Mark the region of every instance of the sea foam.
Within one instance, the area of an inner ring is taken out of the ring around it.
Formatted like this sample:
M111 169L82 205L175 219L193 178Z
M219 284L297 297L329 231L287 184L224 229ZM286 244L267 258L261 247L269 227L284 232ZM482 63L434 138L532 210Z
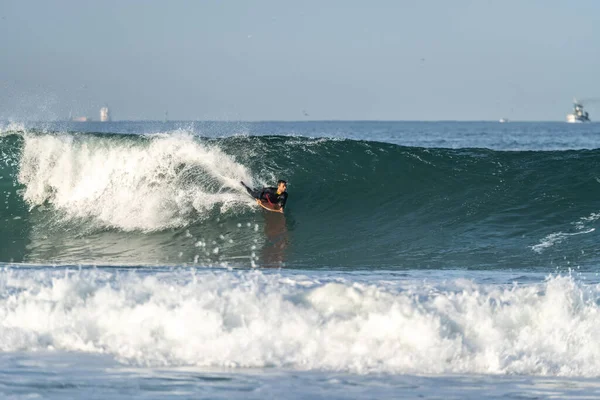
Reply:
M25 186L23 197L32 208L47 203L61 211L65 219L81 218L90 220L101 227L110 227L125 231L139 230L148 231L184 226L216 207L222 212L236 205L242 206L249 203L249 197L241 191L240 180L252 182L252 176L245 167L216 147L202 144L190 135L156 135L145 141L129 140L125 137L101 138L87 135L81 138L70 134L53 135L25 135L18 177L19 182Z
M0 272L0 350L4 352L50 350L108 354L126 364L146 366L269 367L373 373L437 374L441 373L518 374L560 376L600 376L600 345L596 339L600 316L597 300L600 293L599 286L586 285L571 277L553 277L536 284L516 285L485 285L463 280L434 284L415 281L358 281L349 276L332 278L254 271L198 271L181 269L168 272L97 270L22 270L6 268Z

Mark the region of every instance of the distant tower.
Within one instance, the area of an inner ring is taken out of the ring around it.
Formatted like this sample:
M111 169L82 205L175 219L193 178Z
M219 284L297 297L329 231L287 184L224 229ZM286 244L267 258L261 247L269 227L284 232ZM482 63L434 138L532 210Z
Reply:
M100 121L103 122L107 122L111 121L110 111L109 110L108 106L105 106L100 109Z

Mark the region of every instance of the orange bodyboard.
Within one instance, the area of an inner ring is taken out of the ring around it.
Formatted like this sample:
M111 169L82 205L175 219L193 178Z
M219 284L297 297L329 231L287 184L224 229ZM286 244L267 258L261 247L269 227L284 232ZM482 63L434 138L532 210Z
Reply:
M280 213L282 212L280 207L278 206L280 205L270 203L266 201L263 200L259 202L256 202L263 208L267 210L272 212L276 212Z

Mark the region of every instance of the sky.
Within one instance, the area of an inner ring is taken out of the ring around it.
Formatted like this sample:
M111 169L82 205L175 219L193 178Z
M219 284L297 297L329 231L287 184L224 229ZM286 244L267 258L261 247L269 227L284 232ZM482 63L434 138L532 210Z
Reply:
M166 110L170 120L499 120L563 120L571 110L573 98L600 98L600 1L594 0L405 0L341 1L234 0L162 1L0 0L0 119L21 120L60 120L70 116L88 116L99 120L99 108L107 103L115 120L164 120ZM600 102L585 104L592 119L600 119Z

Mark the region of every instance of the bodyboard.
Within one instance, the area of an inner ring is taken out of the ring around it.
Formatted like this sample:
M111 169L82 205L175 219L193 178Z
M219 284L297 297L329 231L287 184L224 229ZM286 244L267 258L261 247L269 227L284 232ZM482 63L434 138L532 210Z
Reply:
M262 200L258 202L257 202L261 207L269 211L274 212L280 213L282 212L280 207L276 204L273 204L263 200Z

